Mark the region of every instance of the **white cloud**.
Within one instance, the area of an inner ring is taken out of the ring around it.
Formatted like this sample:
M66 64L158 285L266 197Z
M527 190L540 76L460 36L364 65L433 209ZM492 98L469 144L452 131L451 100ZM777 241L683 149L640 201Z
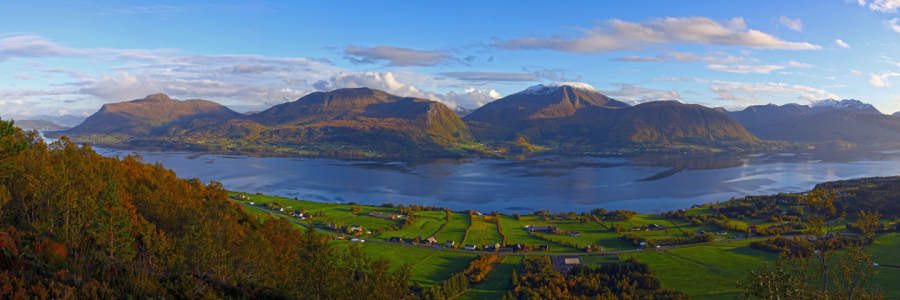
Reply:
M695 79L691 78L689 78L685 76L686 77L673 77L659 78L655 78L654 81L658 81L677 82L688 82L695 81Z
M859 76L863 76L863 73L860 71L855 70L851 69L850 74L852 75Z
M374 47L364 47L349 45L344 50L344 58L355 64L374 64L386 61L388 66L433 66L455 60L454 58L442 51L426 51L403 48L381 45Z
M795 19L791 19L785 16L782 16L778 18L778 22L795 31L802 31L804 26L802 21L799 18Z
M0 39L0 54L9 56L28 57L41 57L64 56L84 56L88 55L89 51L82 50L64 47L40 36L27 35L25 36L17 36Z
M900 33L900 25L897 24L898 20L898 18L895 18L889 21L884 21L884 26L889 29L894 31Z
M367 87L382 90L399 96L414 97L439 101L445 104L450 108L455 110L459 107L471 108L477 108L502 97L499 93L492 89L488 90L479 90L472 87L466 89L461 93L452 91L442 94L431 91L424 91L413 85L398 81L392 72L369 72L354 74L343 72L333 76L327 80L321 80L314 83L313 87L319 90L331 90L343 88L352 88Z
M891 72L882 72L879 74L870 73L870 78L869 82L876 88L886 88L890 87L888 80L889 77L894 76L900 76L900 73Z
M707 66L708 69L727 72L738 73L754 73L767 74L772 71L785 68L784 66L776 65L723 65L713 64Z
M812 97L816 99L823 99L828 98L841 99L838 96L823 90L801 85L794 85L783 83L763 82L765 83L748 83L719 81L697 80L699 83L710 84L709 90L717 94L716 100L728 101L743 105L754 103L760 103L771 102L771 98L781 97L789 95L797 95L797 99L806 99Z
M885 13L893 13L897 11L900 6L900 0L874 0L869 3L869 8L874 11L879 11ZM860 5L865 5L865 0L857 0Z
M840 47L847 48L851 48L850 45L840 39L836 39L836 45L837 43Z
M542 49L584 54L594 54L622 50L638 50L652 44L686 44L740 46L761 49L808 50L822 49L819 46L803 42L788 42L766 33L757 30L747 29L743 18L734 18L724 24L704 17L692 17L680 18L669 17L665 18L656 18L640 24L616 19L599 22L600 25L587 29L581 28L579 37L556 35L549 37L527 37L494 41L493 46L510 50L525 50Z
M804 68L811 68L814 66L812 65L795 61L789 61L787 65L787 66L791 67Z

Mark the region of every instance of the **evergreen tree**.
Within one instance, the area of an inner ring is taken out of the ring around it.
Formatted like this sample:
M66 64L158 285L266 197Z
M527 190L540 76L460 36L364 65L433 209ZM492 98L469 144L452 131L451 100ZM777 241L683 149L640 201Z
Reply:
M101 263L104 270L113 267L117 264L131 261L135 254L132 246L135 240L130 232L132 227L132 221L128 213L125 209L122 203L118 200L117 187L113 179L110 177L107 184L107 189L100 197L98 203L99 207L94 212L94 217L88 232L98 249L98 251L94 252L96 260Z

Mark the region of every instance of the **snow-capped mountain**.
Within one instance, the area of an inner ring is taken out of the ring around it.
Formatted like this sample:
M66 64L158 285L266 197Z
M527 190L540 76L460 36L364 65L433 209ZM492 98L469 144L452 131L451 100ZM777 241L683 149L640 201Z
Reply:
M828 109L841 109L850 111L858 113L871 114L882 114L872 105L858 100L852 99L837 100L831 99L821 100L812 102L810 106L811 108Z
M555 83L550 83L535 85L528 88L518 93L531 94L549 94L563 87L568 86L579 90L591 92L598 92L593 87L587 84L579 82L557 82Z

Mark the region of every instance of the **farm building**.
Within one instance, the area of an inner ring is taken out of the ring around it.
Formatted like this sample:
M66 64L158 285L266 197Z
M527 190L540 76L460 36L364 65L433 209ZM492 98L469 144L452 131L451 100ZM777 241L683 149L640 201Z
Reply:
M381 218L386 219L393 220L397 219L397 215L389 214L378 212L373 211L368 214L368 216L373 217Z
M555 226L533 226L527 229L532 232L545 233L556 233L559 229Z

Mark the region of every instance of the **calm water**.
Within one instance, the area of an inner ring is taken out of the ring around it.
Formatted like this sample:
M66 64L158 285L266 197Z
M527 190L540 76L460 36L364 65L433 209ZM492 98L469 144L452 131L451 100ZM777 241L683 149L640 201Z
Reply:
M542 209L557 211L583 211L597 207L634 210L644 213L654 213L688 207L695 204L727 200L732 197L810 190L818 182L861 177L900 175L900 151L846 150L820 150L789 153L726 154L714 155L646 155L627 157L592 157L542 156L522 160L500 159L458 159L394 161L278 158L188 153L152 152L96 148L98 152L108 156L139 154L148 162L159 162L175 171L181 177L220 181L227 189L325 202L342 202L355 201L362 204L401 203L490 211L524 212Z
M183 178L199 178L205 182L212 180L221 182L227 189L325 202L357 202L361 204L403 203L488 211L524 212L547 209L554 211L585 211L596 207L634 210L644 213L654 213L688 207L695 204L728 200L732 197L804 191L820 182L861 177L900 175L900 150L851 149L847 150L826 149L795 152L771 152L751 154L655 154L599 157L579 156L539 156L527 159L443 159L421 160L356 160L280 158L172 152L156 152L94 148L97 152L107 156L140 155L149 163L160 162Z

